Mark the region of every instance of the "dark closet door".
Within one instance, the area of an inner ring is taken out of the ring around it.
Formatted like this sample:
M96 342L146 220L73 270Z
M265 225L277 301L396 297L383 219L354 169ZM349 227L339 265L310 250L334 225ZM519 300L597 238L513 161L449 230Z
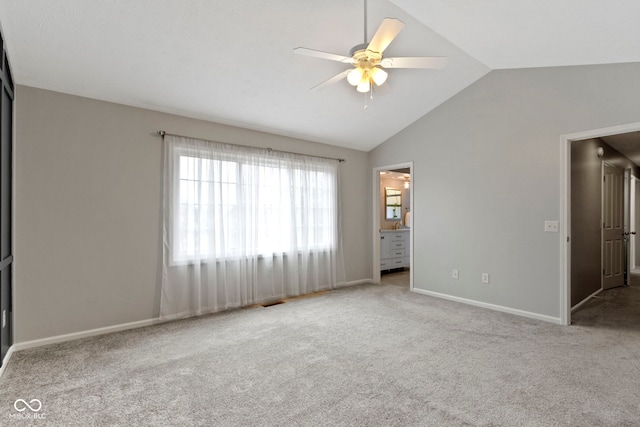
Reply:
M13 341L12 332L12 264L13 260L12 249L12 169L13 111L14 87L5 47L0 33L0 43L3 47L0 68L1 90L0 113L0 366Z

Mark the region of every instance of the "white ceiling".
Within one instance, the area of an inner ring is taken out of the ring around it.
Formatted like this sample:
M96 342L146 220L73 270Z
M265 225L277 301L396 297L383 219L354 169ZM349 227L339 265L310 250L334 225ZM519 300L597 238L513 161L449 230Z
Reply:
M449 56L450 62L444 70L416 70L394 69L389 71L389 91L377 92L364 110L364 96L343 81L313 93L308 89L347 68L344 64L292 54L292 49L299 46L347 55L351 47L363 41L363 0L189 0L114 0L0 1L0 16L16 83L219 122L368 151L441 104L492 69L640 61L640 25L633 21L640 16L640 3L636 0L537 0L391 0L369 0L368 39L385 16L404 20L405 28L385 52L386 56Z
M391 0L427 26L491 69L538 67L633 62L640 62L640 24L640 1L633 0L416 0Z

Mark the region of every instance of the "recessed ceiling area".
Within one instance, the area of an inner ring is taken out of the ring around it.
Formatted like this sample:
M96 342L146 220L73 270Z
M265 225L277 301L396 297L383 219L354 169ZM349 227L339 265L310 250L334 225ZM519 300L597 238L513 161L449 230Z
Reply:
M31 1L0 1L0 18L16 83L81 96L129 105L361 150L371 150L494 69L640 61L640 28L634 18L640 15L640 3L629 0L606 2L591 0L569 0L557 3L527 0L476 2L457 0L368 0L367 38L371 38L384 17L399 18L406 26L384 53L388 56L448 56L448 65L442 70L390 69L385 90L373 91L373 99L366 99L344 80L313 93L308 89L348 68L345 64L292 54L295 47L305 47L348 56L351 47L364 42L364 0L328 0L320 2L285 0L194 0L179 3L171 0L107 1L64 0L47 2Z

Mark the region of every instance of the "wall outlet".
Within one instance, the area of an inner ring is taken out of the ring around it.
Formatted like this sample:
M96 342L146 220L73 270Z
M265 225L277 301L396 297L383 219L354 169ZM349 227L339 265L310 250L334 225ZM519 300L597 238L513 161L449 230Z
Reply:
M490 278L489 273L482 273L481 278L482 283L488 284L489 282L490 284Z
M452 278L454 279L458 279L459 277L459 270L457 269L453 269L451 275Z

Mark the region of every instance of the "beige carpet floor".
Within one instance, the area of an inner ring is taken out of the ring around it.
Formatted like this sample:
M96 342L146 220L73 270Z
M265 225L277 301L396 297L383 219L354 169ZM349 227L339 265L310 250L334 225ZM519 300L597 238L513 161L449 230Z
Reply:
M256 307L16 352L0 381L0 425L107 426L595 426L640 426L640 328L637 315L640 302L639 287L621 288L590 303L575 315L576 325L565 327L415 294L402 287L389 285L359 285L266 308ZM33 415L21 402L14 406L18 399L41 401L40 419L17 418L22 414ZM606 315L606 321L598 320L598 313Z

